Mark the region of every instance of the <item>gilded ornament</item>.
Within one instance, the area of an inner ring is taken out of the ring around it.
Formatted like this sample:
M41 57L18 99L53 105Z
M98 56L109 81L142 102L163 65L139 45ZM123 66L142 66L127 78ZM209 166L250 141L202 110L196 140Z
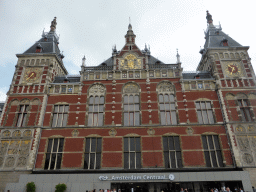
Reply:
M30 130L26 130L25 132L24 130L23 136L26 137L30 137L32 134Z
M39 80L41 76L42 72L42 68L36 67L27 67L25 70L25 74L23 80L24 83L39 83Z
M138 59L135 55L131 54L127 55L124 59L121 60L121 65L120 63L121 69L127 70L130 69L140 69L142 68L141 59Z
M236 131L239 132L244 132L245 131L244 127L240 126L238 126L237 128L236 126Z
M113 137L116 136L117 132L114 128L113 128L109 130L109 135Z
M71 134L72 134L72 137L77 137L79 135L79 131L76 129L74 130L73 130Z
M13 132L12 136L15 137L20 137L21 135L21 131L17 130Z
M10 131L5 131L2 133L3 137L10 137L11 133Z

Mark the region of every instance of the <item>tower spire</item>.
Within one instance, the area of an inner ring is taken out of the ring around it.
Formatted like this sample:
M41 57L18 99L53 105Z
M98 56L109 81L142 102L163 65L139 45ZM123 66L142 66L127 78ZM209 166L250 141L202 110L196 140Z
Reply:
M180 63L180 56L178 52L178 49L176 49L177 53L176 58L177 56L177 63Z
M125 35L126 41L126 43L135 43L135 40L136 36L133 32L131 22L130 16L129 18L129 22L127 34Z

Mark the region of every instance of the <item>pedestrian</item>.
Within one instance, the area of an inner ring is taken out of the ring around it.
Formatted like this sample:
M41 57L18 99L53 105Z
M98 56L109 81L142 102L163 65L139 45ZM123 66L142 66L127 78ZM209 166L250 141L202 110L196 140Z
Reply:
M239 192L244 192L242 188L240 188Z
M184 189L182 188L181 187L180 192L184 192Z

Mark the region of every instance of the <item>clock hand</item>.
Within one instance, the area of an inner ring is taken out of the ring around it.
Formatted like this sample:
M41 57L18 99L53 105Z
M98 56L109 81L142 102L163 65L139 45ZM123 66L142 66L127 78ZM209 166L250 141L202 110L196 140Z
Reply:
M33 75L34 77L34 73L32 73L26 80L30 79Z

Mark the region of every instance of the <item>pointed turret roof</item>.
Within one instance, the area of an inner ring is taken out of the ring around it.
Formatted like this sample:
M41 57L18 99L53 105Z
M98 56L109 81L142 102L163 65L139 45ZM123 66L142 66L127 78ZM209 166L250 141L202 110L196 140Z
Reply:
M56 29L57 21L56 23L56 18L55 16L53 20L51 23L50 30L48 33L43 31L42 36L42 38L33 45L22 54L30 54L51 53L55 53L60 59L64 58L63 54L61 54L61 53L58 46L59 42L59 36L55 33ZM40 53L36 52L37 47L42 49Z
M207 15L206 17L208 25L207 29L205 32L205 39L206 39L204 47L205 50L209 48L224 47L223 42L224 41L226 40L228 42L228 46L231 47L238 47L243 46L237 42L228 35L222 31L222 29L220 25L218 26L214 26L213 23L212 16L207 10Z

